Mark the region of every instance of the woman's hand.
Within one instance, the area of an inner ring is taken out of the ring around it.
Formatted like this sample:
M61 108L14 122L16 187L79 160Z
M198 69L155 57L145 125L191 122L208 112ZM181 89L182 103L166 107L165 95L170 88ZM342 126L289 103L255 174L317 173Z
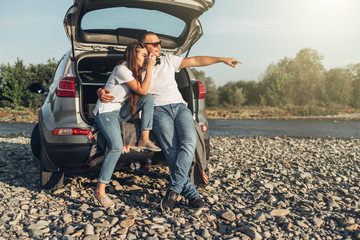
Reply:
M154 54L150 53L148 57L148 62L147 67L149 70L149 67L152 68L156 65L156 56Z

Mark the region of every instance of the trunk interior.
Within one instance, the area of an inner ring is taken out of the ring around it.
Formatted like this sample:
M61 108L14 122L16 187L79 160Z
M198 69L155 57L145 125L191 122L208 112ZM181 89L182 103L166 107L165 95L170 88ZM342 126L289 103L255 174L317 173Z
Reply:
M81 114L84 120L90 124L93 124L93 110L98 98L96 93L97 89L104 86L114 67L120 63L123 57L122 53L111 54L107 53L102 53L96 54L92 53L79 58L77 66L80 82L79 86L80 98ZM184 99L188 103L188 107L193 113L193 97L192 88L187 70L188 69L183 69L178 73L176 73L175 77L180 91Z

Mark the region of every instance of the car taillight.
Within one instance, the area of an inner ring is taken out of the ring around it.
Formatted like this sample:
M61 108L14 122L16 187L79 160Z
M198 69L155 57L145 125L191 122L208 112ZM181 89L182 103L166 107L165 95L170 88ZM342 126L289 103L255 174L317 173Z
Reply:
M207 132L208 130L208 126L206 125L200 125L202 132Z
M198 91L199 91L198 95L198 99L205 99L206 93L205 85L200 81L197 81L198 87Z
M90 129L72 128L58 128L54 129L52 134L55 135L88 135L90 133Z
M75 97L75 81L74 77L64 77L60 79L56 88L56 95L60 97Z

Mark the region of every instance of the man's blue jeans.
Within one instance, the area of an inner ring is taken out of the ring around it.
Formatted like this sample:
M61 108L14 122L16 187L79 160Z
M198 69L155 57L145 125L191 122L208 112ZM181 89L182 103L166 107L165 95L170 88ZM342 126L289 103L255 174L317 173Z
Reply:
M199 195L199 194L189 177L189 172L194 156L196 144L196 132L191 111L182 103L178 103L176 104L171 104L155 107L154 114L154 124L153 131L160 143L164 154L168 163L170 171L170 180L168 190L172 190L183 195L187 199L191 199Z
M114 169L123 149L123 142L121 134L121 128L119 122L123 122L128 121L131 117L131 111L129 103L126 103L121 109L120 111L115 111L98 114L95 117L95 121L98 126L103 134L106 140L109 145L109 149L106 154L100 172L98 180L99 182L108 184L110 182ZM142 110L141 123L141 130L152 130L153 120L154 103L152 95L148 94L149 95L141 96L137 104L137 112Z

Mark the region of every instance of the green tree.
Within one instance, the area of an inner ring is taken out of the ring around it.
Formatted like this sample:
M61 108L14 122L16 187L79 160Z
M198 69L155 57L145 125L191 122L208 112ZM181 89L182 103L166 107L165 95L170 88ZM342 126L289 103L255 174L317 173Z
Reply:
M8 101L14 106L18 106L22 105L23 96L24 96L27 86L26 84L27 74L25 66L22 60L17 59L13 68L10 64L4 65L6 64L1 64L0 70L1 74L1 99Z
M238 107L244 104L245 103L247 98L243 89L238 87L235 82L228 82L223 86L218 88L219 99L219 103L224 106L234 106Z
M219 98L216 85L215 84L211 77L207 77L205 76L205 72L202 71L198 71L194 68L191 69L195 77L195 79L200 81L204 83L206 90L206 104L208 108L217 107L219 103Z
M29 107L34 108L38 108L41 104L39 95L34 94L27 90L29 85L34 82L39 82L43 83L45 89L49 84L52 78L52 74L53 74L56 68L57 64L54 59L50 60L45 64L36 64L38 65L30 64L27 68L24 64L22 60L17 59L17 60L13 66L9 64L1 64L0 69L0 106L14 107L21 106Z
M360 108L360 62L359 64L351 65L349 67L350 73L351 71L352 81L352 93L351 106L355 107L356 108Z
M256 105L260 104L260 97L259 97L262 92L261 91L260 85L258 82L254 81L250 81L240 80L235 83L236 88L241 88L243 93L243 95L246 99L246 101L242 104L245 105Z
M242 88L238 88L238 87L233 90L235 90L234 93L231 104L236 107L239 107L245 103L247 99L245 95L244 90Z
M284 62L287 64L284 67L280 65L283 70L284 68L288 77L291 88L290 89L293 96L293 102L298 105L303 105L310 104L316 102L324 97L323 84L325 76L325 69L321 61L325 58L315 50L307 48L299 51L294 60Z
M273 106L279 106L286 105L291 103L291 99L288 94L286 84L286 75L278 65L273 64L268 67L262 82L263 87L264 91L264 96L267 104Z
M339 68L335 68L330 70L326 74L326 78L324 86L325 88L325 98L326 102L344 105L350 105L352 97L352 78L350 69Z

